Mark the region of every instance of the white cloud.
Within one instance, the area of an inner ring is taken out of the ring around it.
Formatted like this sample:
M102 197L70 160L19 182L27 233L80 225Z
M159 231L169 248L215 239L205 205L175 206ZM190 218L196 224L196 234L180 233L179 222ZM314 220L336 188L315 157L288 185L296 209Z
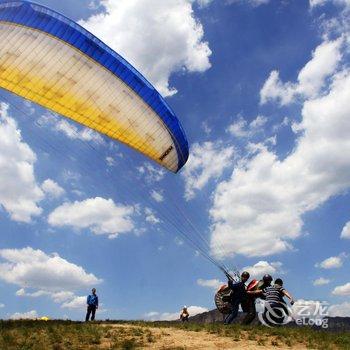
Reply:
M189 159L181 174L185 182L185 198L188 200L194 198L196 191L203 189L210 180L219 178L227 167L232 166L232 159L234 152L234 148L231 146L225 146L220 142L215 143L211 142L205 142L202 144L196 143L192 146Z
M337 286L333 289L332 294L340 296L350 296L350 282L340 286Z
M344 302L340 304L335 304L330 306L328 310L329 314L329 316L334 317L350 317L350 302Z
M145 320L156 321L171 321L179 319L179 318L181 311L180 309L178 312L169 313L169 312L160 313L155 311L152 311L144 315ZM188 306L187 309L189 313L190 317L205 312L209 311L208 309L203 307L197 306Z
M280 105L286 105L294 101L298 96L306 98L313 98L319 95L326 83L326 79L333 74L334 74L342 58L341 51L343 42L343 38L341 37L333 41L326 41L320 44L315 50L312 55L312 59L303 67L299 73L297 83L290 83L292 82L283 83L280 79L278 71L272 71L260 92L261 103L263 104L269 101L278 101Z
M54 181L50 179L48 179L44 181L41 187L42 189L45 193L46 194L54 198L58 198L64 194L65 192L65 190L61 187Z
M313 285L316 286L326 285L330 283L330 280L322 277L319 278L313 281Z
M226 4L243 3L247 3L252 6L255 7L257 7L261 5L265 5L269 3L271 1L269 0L226 0Z
M22 313L18 312L15 313L10 316L10 319L16 320L25 319L34 319L38 318L38 315L36 310L32 310L27 312Z
M112 167L116 165L116 162L114 158L109 156L107 158L106 156L106 161L108 165L108 166Z
M103 144L104 142L102 137L100 134L89 128L79 126L79 127L69 120L52 113L47 113L39 118L37 121L37 125L41 127L48 127L57 132L63 133L67 137L70 139L76 140L76 139L88 142L94 142L98 144Z
M198 2L197 3L200 8L204 8L209 6L214 0L197 0L194 2Z
M266 123L267 122L267 118L263 116L259 115L253 121L248 124L248 123L244 118L240 117L239 117L237 121L236 121L228 127L227 131L233 136L239 138L246 138L254 136L256 133L261 132L263 127Z
M174 241L176 245L181 246L184 244L184 241L178 237L175 237Z
M158 218L153 210L147 207L146 207L144 211L145 211L146 219L146 221L152 224L159 224L161 222L159 218Z
M0 279L8 283L16 285L22 288L30 288L43 292L57 292L78 290L84 288L88 288L92 285L98 284L102 281L92 274L85 271L82 267L69 262L61 257L57 254L48 255L40 250L35 250L28 247L23 249L0 249L0 257L5 261L0 263ZM26 294L24 290L18 294Z
M350 239L350 221L346 223L342 230L341 234L341 238L346 239Z
M330 269L339 268L343 266L344 259L347 257L345 253L342 253L338 256L329 257L320 263L318 263L314 266L325 269Z
M87 302L87 298L84 296L76 296L71 300L64 302L61 306L62 308L73 309L84 309L84 307L86 307Z
M270 263L266 261L259 261L259 262L255 264L252 266L247 266L242 269L242 270L247 271L250 273L251 278L261 279L265 274L270 274L274 278L279 277L274 275L279 274L283 274L282 267L282 263L280 262L272 262Z
M4 308L5 306L5 304L1 303L0 304L0 308Z
M130 206L124 206L120 204L115 204L113 200L96 197L72 203L68 202L55 209L49 216L48 221L50 225L57 227L70 226L79 229L88 229L96 235L108 235L109 238L116 238L119 234L131 232L135 227L131 218L134 212L134 208Z
M159 203L164 201L164 197L162 192L160 191L158 191L152 190L150 194L153 199L157 202Z
M303 132L299 134L294 150L284 159L280 160L274 152L263 149L254 157L244 159L237 165L229 179L220 183L216 188L213 206L210 213L213 222L212 247L213 253L220 256L219 246L225 246L224 256L228 256L236 253L251 256L265 256L291 249L291 241L301 235L303 226L302 215L319 207L331 197L344 192L350 187L350 160L347 156L350 152L350 142L348 136L350 132L349 116L350 110L348 91L350 90L350 71L345 69L332 77L327 95L305 101L303 106L300 127Z
M329 306L330 305L326 302L316 301L312 300L308 300L298 299L291 308L292 310L292 316L294 320L302 319L306 317L314 319L314 320L319 319L323 319L323 318L328 316Z
M69 291L54 292L45 290L40 290L31 293L27 292L23 287L16 292L16 296L22 297L39 298L45 296L49 297L56 303L60 303L65 302L69 300L71 300L76 297L75 296L73 292Z
M198 285L204 287L210 288L215 290L219 289L219 287L225 284L225 283L217 279L211 279L207 280L203 279L198 279L197 282Z
M310 7L313 8L318 6L322 6L326 4L327 2L332 3L336 5L345 6L350 6L350 0L310 0Z
M147 162L141 166L137 168L138 171L141 176L145 178L145 179L148 183L152 183L161 181L164 177L166 173L164 169L163 169L158 166L156 167L151 164Z
M8 112L9 106L0 102L0 179L0 205L9 213L11 220L27 223L31 221L32 217L40 215L42 211L38 204L44 197L44 194L37 183L34 173L34 165L36 161L36 155L27 144L23 142L21 134L14 119L10 117Z
M203 121L205 122L202 122L201 126L206 135L210 135L212 131L212 128L210 127L208 122L207 121Z
M191 72L203 72L210 68L209 58L211 53L208 43L203 41L204 33L203 27L194 14L192 6L193 0L146 0L142 1L134 0L100 0L105 11L91 17L85 21L79 21L82 25L104 41L144 74L159 90L163 95L168 96L175 94L177 90L169 85L170 76L174 73L184 70ZM210 2L207 0L202 0L197 3L204 5Z

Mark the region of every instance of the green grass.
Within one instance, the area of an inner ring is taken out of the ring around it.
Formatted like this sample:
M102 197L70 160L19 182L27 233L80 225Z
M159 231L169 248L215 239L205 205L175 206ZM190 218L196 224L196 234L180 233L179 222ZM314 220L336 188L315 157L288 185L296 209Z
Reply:
M280 346L286 349L298 345L303 345L309 348L326 350L331 349L350 349L350 333L319 331L304 327L290 328L292 327L269 328L261 326L243 326L239 325L225 326L221 324L210 324L206 325L191 323L184 324L176 322L134 322L118 321L87 323L64 321L0 321L0 349L13 350L68 350L103 349L135 349L145 346L152 348L152 344L157 342L158 337L167 337L171 331L165 328L174 328L189 331L199 332L204 331L211 334L231 338L233 343L241 341L251 341L262 346ZM152 328L164 328L156 338L152 332ZM116 324L126 327L112 327Z

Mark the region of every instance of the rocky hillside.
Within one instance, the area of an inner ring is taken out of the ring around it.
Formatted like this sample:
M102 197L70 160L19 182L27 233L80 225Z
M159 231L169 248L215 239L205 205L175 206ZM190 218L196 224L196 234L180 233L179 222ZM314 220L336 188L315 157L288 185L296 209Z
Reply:
M192 322L206 324L219 322L223 322L223 315L215 309L210 311L202 313L192 317L190 317L190 321ZM328 331L350 331L350 317L328 317ZM241 312L235 321L235 323L240 323L245 314L242 313ZM260 323L257 316L253 323L256 325ZM291 323L290 326L294 326Z

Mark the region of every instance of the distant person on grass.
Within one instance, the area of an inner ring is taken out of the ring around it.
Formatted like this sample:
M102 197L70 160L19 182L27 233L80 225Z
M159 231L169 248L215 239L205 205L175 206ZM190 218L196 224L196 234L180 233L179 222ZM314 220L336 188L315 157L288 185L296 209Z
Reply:
M186 306L184 306L180 315L180 320L183 322L187 322L189 318L189 313Z
M87 312L85 321L88 322L90 319L90 314L91 316L91 321L94 321L95 319L95 315L96 311L98 308L98 297L96 294L96 290L94 287L92 290L92 294L87 297Z

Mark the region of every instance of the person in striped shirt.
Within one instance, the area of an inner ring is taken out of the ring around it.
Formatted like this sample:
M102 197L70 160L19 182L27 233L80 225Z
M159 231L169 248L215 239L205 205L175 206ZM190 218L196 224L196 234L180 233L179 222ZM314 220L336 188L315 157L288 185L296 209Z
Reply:
M266 302L271 303L269 304L278 303L285 303L284 297L287 297L290 301L291 305L293 305L294 301L290 293L283 287L283 283L282 279L278 278L277 278L273 286L269 286L262 290L265 297Z
M294 301L290 293L283 287L283 283L282 279L278 278L275 281L274 285L266 287L262 292L265 298L265 308L263 317L265 321L278 325L279 324L283 324L285 317L290 316L290 313L285 302L284 297L286 297L290 300L290 304L293 305Z

